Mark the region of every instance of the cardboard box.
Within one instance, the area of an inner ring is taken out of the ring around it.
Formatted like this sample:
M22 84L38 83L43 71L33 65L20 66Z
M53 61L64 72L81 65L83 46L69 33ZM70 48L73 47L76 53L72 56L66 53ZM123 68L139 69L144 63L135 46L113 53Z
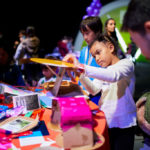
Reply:
M92 115L89 107L85 99L86 98L80 97L81 98L70 97L68 97L63 98L57 98L53 100L52 107L52 114L51 119L52 123L56 124L59 123L62 131L63 138L63 142L64 148L70 148L83 146L88 145L93 145L93 134L92 119Z

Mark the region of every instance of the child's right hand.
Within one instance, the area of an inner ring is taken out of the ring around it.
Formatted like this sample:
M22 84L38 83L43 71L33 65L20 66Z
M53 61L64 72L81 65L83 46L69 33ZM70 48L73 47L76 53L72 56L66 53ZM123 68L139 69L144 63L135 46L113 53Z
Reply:
M68 54L63 58L63 62L64 61L74 64L74 65L73 69L77 70L75 69L79 70L77 69L82 70L84 69L84 65L79 63L79 62L76 57L72 54Z
M72 69L68 69L68 73L70 71L74 71L76 75L76 76L80 76L80 74L84 72L84 65L79 63L79 62L76 57L72 54L68 54L63 58L63 62L64 61L74 64L74 67Z
M76 57L72 54L67 54L63 59L63 61L68 62L74 64L74 66L78 65L79 63Z

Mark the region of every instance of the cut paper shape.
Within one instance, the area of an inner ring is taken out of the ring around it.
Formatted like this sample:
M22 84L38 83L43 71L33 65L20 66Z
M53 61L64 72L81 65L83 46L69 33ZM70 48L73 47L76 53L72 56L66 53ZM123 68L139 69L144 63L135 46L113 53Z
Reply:
M51 59L37 58L30 58L30 61L42 64L54 66L59 67L74 67L74 65L70 63L68 63L64 61L55 60Z
M19 137L20 145L21 146L25 146L37 144L41 144L41 143L45 142L44 138L41 133L40 131L35 131L37 132L33 132L33 134L28 136L23 137Z
M50 97L46 96L40 96L40 101L42 101L42 102L41 105L42 103L45 107L49 108L52 108L52 99Z

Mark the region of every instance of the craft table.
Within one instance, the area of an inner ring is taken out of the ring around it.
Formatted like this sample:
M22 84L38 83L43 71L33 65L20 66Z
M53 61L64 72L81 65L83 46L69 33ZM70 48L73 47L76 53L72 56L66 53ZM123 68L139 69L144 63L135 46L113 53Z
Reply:
M93 103L94 102L89 101L89 105L92 111L93 110L98 110L98 113L97 111L96 115L93 115L93 116L95 123L94 130L95 132L100 134L101 136L102 134L105 139L105 143L99 148L95 150L109 150L109 143L108 130L106 122L106 120L105 116L103 112L99 110L98 109L98 106ZM43 136L44 140L48 143L49 139L51 139L55 141L56 138L59 133L60 135L60 131L58 130L51 129L50 123L51 109L49 109L45 108L45 111L43 115L42 120L44 120L45 123L47 128L50 135ZM13 139L12 142L15 146L16 148L20 148L22 150L29 150L37 148L37 147L41 147L42 143L38 144L31 145L25 146L20 146L20 140L18 139ZM60 147L54 143L49 146L56 147ZM36 141L36 136L35 139ZM25 136L24 138L26 138ZM33 138L34 140L34 137ZM43 148L44 150L44 147Z

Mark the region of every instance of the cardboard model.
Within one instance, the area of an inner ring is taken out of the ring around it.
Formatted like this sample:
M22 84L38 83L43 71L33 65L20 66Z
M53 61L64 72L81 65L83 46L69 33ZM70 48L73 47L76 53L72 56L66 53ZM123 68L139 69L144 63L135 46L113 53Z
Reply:
M63 140L63 144L64 148L70 148L83 146L88 145L92 146L94 141L93 138L92 115L89 107L87 103L86 102L85 98L82 97L78 98L73 97L69 97L67 98L57 98L53 100L52 107L52 111L51 122L55 124L60 124L60 125L62 132Z
M55 74L57 78L56 79L56 83L55 81L54 86L50 86L50 88L48 85L46 89L51 91L51 93L55 96L59 96L68 97L72 96L83 95L82 91L79 85L75 84L74 84L70 82L69 86L61 86L61 84L63 80L63 76L66 70L66 68L74 68L74 65L73 64L62 61L49 59L37 58L30 58L30 61L37 63L43 64L48 66L47 67L51 70L49 66L54 66L59 67L59 71L57 75L55 72Z

